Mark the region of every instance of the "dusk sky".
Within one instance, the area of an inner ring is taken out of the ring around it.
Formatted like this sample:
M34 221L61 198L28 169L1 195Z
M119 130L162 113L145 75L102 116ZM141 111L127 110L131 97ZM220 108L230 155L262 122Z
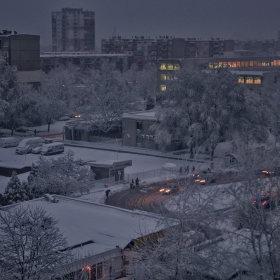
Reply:
M116 35L129 37L137 35L148 36L154 37L160 35L166 35L186 38L190 37L203 38L217 37L231 39L276 39L278 30L280 30L280 0L171 0L66 0L0 0L0 30L14 30L20 33L41 35L41 46L51 45L51 11L60 11L63 7L80 8L95 11L96 17L96 47L100 49L100 39L114 35L114 26L116 26Z

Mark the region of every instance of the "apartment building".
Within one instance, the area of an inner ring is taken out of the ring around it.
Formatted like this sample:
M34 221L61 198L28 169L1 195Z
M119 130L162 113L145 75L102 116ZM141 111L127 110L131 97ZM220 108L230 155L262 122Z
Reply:
M280 67L280 58L276 56L269 57L266 56L262 57L232 57L228 58L224 57L212 58L192 58L186 59L158 60L157 65L157 87L159 92L165 91L169 80L173 79L174 75L176 75L176 70L180 70L182 67L190 70L196 68L206 70L214 70L223 68L227 68L237 75L238 82L244 84L246 87L251 89L260 87L264 85L269 86L269 84L276 84L279 79L278 74Z
M7 30L2 30L0 33L0 55L4 57L9 65L17 67L18 73L18 81L21 82L31 83L36 87L40 85L41 76L40 63L40 36L37 35L19 34L18 35L16 31L12 32Z
M118 36L114 36L108 39L102 39L102 53L114 53L129 54L131 57L131 63L137 63L139 69L141 69L146 62L155 62L159 59L171 59L194 58L208 58L229 55L233 55L234 49L234 40L226 40L218 38L212 38L209 40L204 40L193 38L183 39L185 38L177 38L170 36L159 36L153 39L142 36L137 36L127 39L129 38Z
M141 70L145 63L150 62L155 62L159 59L167 59L180 58L184 57L185 49L185 40L182 38L176 38L169 36L160 36L153 39L148 37L142 36L135 36L129 39L125 37L118 36L114 36L108 39L102 39L102 53L109 54L126 54L130 56L129 64L136 63Z
M185 41L185 54L184 58L208 58L226 56L233 55L234 49L234 40L226 40L218 38L212 38L209 40L205 40L194 38L187 38Z
M80 9L68 8L63 8L62 11L52 12L52 49L54 52L58 52L73 51L77 52L94 51L95 47L95 12L91 11L84 11L81 7Z

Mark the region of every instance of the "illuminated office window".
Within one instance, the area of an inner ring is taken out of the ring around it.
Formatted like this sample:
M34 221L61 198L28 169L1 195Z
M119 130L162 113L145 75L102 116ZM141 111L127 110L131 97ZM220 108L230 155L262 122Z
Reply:
M209 64L209 68L213 68L213 63L211 61Z
M254 77L254 84L261 84L261 77Z
M241 67L241 63L240 62L236 62L236 67Z
M249 61L245 61L244 64L245 67L249 67Z
M160 66L160 70L166 70L167 69L166 64L167 63L161 63Z
M238 79L238 83L244 83L245 81L244 76L239 76Z
M254 64L253 61L250 61L249 63L250 67L253 67Z
M172 63L168 63L167 66L167 70L174 70L173 64Z
M253 84L253 77L246 77L246 84Z
M174 70L180 70L180 65L177 63L175 63L174 66Z
M245 65L244 61L241 61L240 63L241 67L245 67Z
M160 77L161 80L166 80L167 78L166 74L161 74Z
M227 62L223 62L223 68L227 68L228 67Z
M262 66L262 64L259 60L257 64L258 67Z
M166 85L160 85L160 91L166 91Z

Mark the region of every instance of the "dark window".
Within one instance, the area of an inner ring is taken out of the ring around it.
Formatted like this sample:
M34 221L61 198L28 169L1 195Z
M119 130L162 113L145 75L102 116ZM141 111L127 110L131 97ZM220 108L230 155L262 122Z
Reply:
M142 130L142 122L138 121L136 123L136 129Z

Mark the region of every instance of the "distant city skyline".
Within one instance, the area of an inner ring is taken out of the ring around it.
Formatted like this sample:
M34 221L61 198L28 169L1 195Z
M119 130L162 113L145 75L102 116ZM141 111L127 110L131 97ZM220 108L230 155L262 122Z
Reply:
M51 13L66 7L75 8L81 8L95 12L96 20L96 48L101 48L101 38L107 38L114 35L127 37L136 36L148 36L153 37L166 35L184 38L193 37L207 39L213 37L218 37L228 39L277 39L277 34L280 29L280 18L278 14L280 7L280 0L257 1L249 0L176 0L172 1L162 0L143 0L139 1L131 0L61 0L57 1L53 0L1 0L0 7L0 30L6 29L16 31L20 34L29 34L40 35L42 47L51 45Z

